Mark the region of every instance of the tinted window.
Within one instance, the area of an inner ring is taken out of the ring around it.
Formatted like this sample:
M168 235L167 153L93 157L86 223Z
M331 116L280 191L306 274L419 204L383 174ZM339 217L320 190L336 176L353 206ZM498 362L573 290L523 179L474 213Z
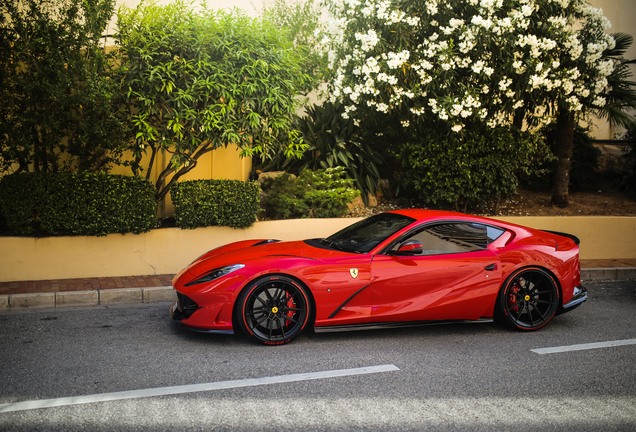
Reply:
M487 238L488 244L492 243L494 241L502 235L505 231L499 228L488 226L486 227L487 231Z
M395 252L402 244L414 240L421 242L423 246L423 251L422 255L433 255L476 251L485 249L488 243L487 232L487 227L481 224L461 223L446 223L426 227L407 237L390 249Z
M322 243L327 246L346 251L364 253L371 251L371 250L383 241L403 228L416 221L409 217L397 214L387 213L382 213L365 219L354 224L323 240Z

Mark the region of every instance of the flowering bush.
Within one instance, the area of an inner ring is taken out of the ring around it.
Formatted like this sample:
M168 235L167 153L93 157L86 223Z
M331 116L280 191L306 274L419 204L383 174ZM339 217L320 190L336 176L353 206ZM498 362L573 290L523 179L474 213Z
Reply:
M581 0L332 0L331 11L336 19L330 29L331 39L324 39L330 66L334 73L329 89L331 101L341 101L345 107L345 115L359 121L370 112L397 115L404 129L415 125L428 115L448 123L454 132L461 132L469 121L485 123L492 128L511 123L512 114L521 112L529 120L542 120L558 106L577 113L585 107L603 107L608 89L607 78L614 69L614 61L601 57L604 51L614 47L614 38L604 32L610 25L600 10Z

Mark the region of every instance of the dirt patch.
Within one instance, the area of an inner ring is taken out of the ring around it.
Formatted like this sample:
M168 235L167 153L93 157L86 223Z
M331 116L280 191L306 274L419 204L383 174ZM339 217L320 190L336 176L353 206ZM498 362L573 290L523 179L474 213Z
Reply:
M570 192L570 205L565 208L560 208L551 204L551 195L549 191L539 191L520 188L515 195L498 203L492 203L483 211L467 211L468 213L481 214L491 216L636 216L636 199L612 187L593 190ZM348 217L365 217L379 212L408 207L396 201L382 200L377 207L358 207L349 212Z
M526 190L520 189L515 196L503 202L496 213L497 215L516 216L599 216L603 215L622 216L636 216L636 200L619 191L610 189L604 190L574 192L570 193L570 205L564 209L552 205L549 192Z

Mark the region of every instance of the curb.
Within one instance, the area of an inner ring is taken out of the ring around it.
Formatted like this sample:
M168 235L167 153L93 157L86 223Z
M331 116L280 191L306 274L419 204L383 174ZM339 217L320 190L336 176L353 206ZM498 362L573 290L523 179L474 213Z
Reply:
M123 304L142 304L162 302L171 302L176 298L174 290L169 286L164 287L134 288L58 292L50 293L35 293L4 295L0 295L0 312L21 309L45 309L77 307L105 306Z
M606 268L601 268L581 269L581 281L603 281L626 280L636 279L636 267L608 267Z
M169 286L161 287L104 289L81 291L70 291L46 293L36 293L0 295L0 312L7 312L12 310L33 309L46 309L76 307L87 307L132 304L145 304L163 302L172 302L176 298L174 290ZM594 268L581 270L581 278L582 282L603 281L636 280L636 267L615 267L611 268Z

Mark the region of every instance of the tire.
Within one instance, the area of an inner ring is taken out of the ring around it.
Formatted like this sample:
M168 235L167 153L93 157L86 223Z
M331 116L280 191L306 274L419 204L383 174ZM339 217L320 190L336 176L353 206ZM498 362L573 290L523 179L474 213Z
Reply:
M499 321L518 330L527 331L532 331L540 329L549 323L555 315L560 304L560 293L555 279L546 270L536 267L520 269L509 277L500 292L497 301L496 315Z
M282 345L290 342L299 336L307 326L312 315L312 306L306 288L292 278L285 276L267 276L250 283L242 292L237 300L236 319L239 326L244 334L259 343L267 345Z

